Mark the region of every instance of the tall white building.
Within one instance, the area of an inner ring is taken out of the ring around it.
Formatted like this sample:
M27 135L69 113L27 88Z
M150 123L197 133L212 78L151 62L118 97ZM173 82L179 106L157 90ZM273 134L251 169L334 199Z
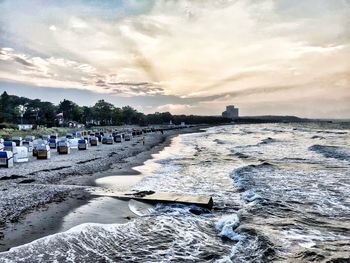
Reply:
M230 106L226 106L226 112L225 110L222 114L222 117L232 119L237 119L239 116L239 110L237 107L236 109L234 105L228 105Z

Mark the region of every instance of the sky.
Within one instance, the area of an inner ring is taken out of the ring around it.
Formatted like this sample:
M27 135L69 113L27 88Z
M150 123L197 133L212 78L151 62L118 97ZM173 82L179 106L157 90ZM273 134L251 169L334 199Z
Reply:
M191 0L63 0L59 1L41 0L0 0L0 92L6 90L9 94L13 94L50 101L56 103L64 99L70 99L81 105L91 106L99 99L104 99L118 106L130 105L145 113L169 111L174 114L220 115L227 105L233 104L240 108L240 115L294 115L304 117L329 118L350 118L350 0Z

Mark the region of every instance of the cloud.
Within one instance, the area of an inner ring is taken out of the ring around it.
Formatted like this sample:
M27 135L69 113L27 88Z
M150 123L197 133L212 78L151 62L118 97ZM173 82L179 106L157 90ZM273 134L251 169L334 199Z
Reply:
M104 75L103 71L98 73L96 68L88 64L82 64L78 62L61 58L50 57L45 59L38 57L30 57L24 54L16 53L12 48L2 48L0 51L0 74L0 78L20 82L27 82L36 84L42 86L55 87L66 86L66 88L75 88L86 89L103 93L120 93L126 96L134 95L157 94L161 94L164 90L151 82L113 82L117 80L116 75L110 74ZM103 91L98 89L103 87ZM114 88L118 85L118 89Z
M183 114L183 112L187 112L191 110L194 106L186 104L166 104L164 105L158 106L156 109L156 111L163 112L170 112L173 114Z
M52 25L48 28L52 31L56 31L57 29L55 25Z
M313 107L321 95L333 98L331 103L342 103L350 87L345 75L350 72L350 10L348 0L312 0L308 1L278 0L191 1L187 0L171 1L164 0L100 2L96 1L72 1L48 2L44 9L39 2L14 0L0 2L0 7L3 11L0 20L1 29L0 41L3 47L0 52L0 79L51 87L76 88L89 90L103 94L117 94L123 96L148 95L153 96L173 96L174 100L163 105L191 105L192 108L181 107L184 112L198 111L207 112L208 98L215 102L212 109L217 113L229 102L250 107L258 110L254 103L262 108L267 96L270 102L280 106L280 101L288 97L292 106L295 102L295 112L299 109L300 101ZM317 114L318 109L314 107L313 112ZM335 83L342 83L342 89Z

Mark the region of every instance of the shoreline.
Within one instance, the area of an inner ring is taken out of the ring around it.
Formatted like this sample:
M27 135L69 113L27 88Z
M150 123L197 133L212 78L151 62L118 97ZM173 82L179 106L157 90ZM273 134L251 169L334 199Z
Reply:
M8 219L0 227L0 252L3 252L13 247L25 244L42 237L67 230L67 226L73 226L80 220L96 220L93 215L89 216L93 211L100 209L102 203L106 205L105 209L115 215L111 220L118 218L115 223L124 223L136 216L129 211L127 202L109 198L99 197L94 197L89 190L97 189L107 191L109 190L98 185L94 182L99 178L111 176L117 176L140 175L140 173L133 168L143 165L145 161L152 159L152 155L158 153L171 144L172 139L179 134L200 132L202 127L175 131L171 131L163 135L155 134L146 135L146 145L137 144L136 149L130 148L130 144L126 147L122 144L117 145L107 150L107 155L112 159L105 165L85 174L71 175L69 169L64 162L61 167L66 168L55 167L54 171L66 172L62 179L55 181L51 185L49 180L43 184L44 188L50 187L63 188L62 193L54 195L51 199L39 204L32 203L30 209L24 209L19 213L17 217ZM64 221L71 214L81 214L82 210L89 215L87 217L68 219L68 223ZM17 185L25 178L20 177L12 180L5 180L5 182L15 180ZM81 160L77 162L79 166L90 162L88 157L87 160ZM24 184L27 186L39 186L34 183ZM123 153L115 152L119 149ZM114 223L106 221L101 223ZM3 184L4 180L0 186L0 191ZM32 171L26 174L33 174ZM54 173L53 178L57 175ZM90 205L90 209L86 210ZM0 210L4 208L0 206Z

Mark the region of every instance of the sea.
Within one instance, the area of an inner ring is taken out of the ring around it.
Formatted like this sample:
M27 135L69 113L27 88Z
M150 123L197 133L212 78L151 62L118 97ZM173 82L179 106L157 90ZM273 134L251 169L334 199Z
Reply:
M171 144L151 160L145 163L147 174L132 187L136 190L147 190L196 195L208 195L213 197L214 203L213 209L209 210L192 205L170 204L160 204L143 207L136 202L130 204L130 209L137 212L140 216L123 224L82 224L62 233L49 236L0 254L0 262L331 262L335 263L350 262L350 125L326 123L321 124L309 123L300 124L255 124L219 126L206 129L201 132L179 135L173 138Z

